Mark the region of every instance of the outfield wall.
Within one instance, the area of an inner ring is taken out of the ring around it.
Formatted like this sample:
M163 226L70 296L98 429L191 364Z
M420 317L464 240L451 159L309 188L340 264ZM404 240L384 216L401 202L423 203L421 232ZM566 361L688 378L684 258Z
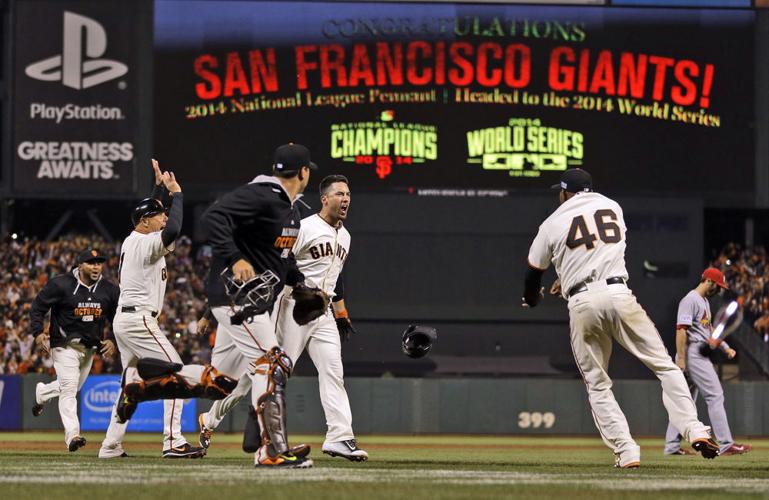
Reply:
M362 434L379 433L589 434L596 434L583 383L579 380L524 379L477 379L351 378L346 381L352 408L355 432ZM661 390L657 381L637 380L617 380L614 385L614 392L619 403L625 411L632 432L637 435L663 435L668 421L661 400ZM3 390L0 402L0 430L61 429L55 401L49 405L41 417L31 417L35 383L49 378L35 375L0 377L5 389L19 383L19 391ZM769 435L769 382L740 382L725 385L726 409L733 433L737 435ZM288 390L289 428L292 433L323 433L326 425L319 399L317 379L312 377L291 378ZM239 432L244 426L248 402L244 400L222 423L220 431ZM700 416L707 422L707 410L703 401L698 401ZM90 395L81 393L80 402L81 418L84 410L83 400ZM197 409L209 408L210 402L200 400ZM194 426L185 428L185 432L194 432ZM195 406L185 406L190 411L195 411ZM102 376L93 376L97 383Z

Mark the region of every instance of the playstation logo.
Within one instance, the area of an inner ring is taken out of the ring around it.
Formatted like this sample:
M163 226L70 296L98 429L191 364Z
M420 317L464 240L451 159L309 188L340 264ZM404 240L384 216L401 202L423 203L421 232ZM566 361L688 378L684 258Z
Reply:
M105 59L98 59L106 52L107 42L107 36L103 26L94 20L65 10L63 25L63 49L61 54L31 64L25 68L26 75L34 79L45 81L61 81L64 86L76 89L86 89L120 77L127 73L128 69L127 65L115 60Z

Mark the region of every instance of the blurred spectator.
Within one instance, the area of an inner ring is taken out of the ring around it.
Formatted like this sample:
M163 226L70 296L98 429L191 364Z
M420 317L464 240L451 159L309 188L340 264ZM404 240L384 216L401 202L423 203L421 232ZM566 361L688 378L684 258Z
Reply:
M84 248L91 246L97 247L109 257L104 269L105 277L115 282L118 264L119 245L109 243L95 235L69 235L48 243L35 239L23 239L0 241L0 374L45 373L54 374L51 357L39 355L33 348L33 339L29 333L29 306L49 278L71 270L77 255ZM160 326L177 349L185 363L209 363L211 354L209 336L197 338L197 320L202 313L205 303L203 281L210 264L210 249L204 246L193 254L192 241L183 235L177 242L177 250L166 257L169 273L167 301L160 319ZM120 373L122 369L119 358L103 358L96 354L91 373Z

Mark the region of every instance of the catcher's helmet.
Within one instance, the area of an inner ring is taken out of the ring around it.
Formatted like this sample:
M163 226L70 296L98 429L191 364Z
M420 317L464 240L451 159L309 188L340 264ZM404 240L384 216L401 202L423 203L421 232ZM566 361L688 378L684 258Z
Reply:
M165 211L165 209L159 200L152 198L146 198L139 202L133 210L131 214L131 221L134 226L136 226L142 218L156 215Z
M437 338L437 330L431 327L415 325L411 325L403 332L402 339L402 351L408 356L412 358L420 358L426 356L430 350L434 342Z
M275 287L279 284L280 280L271 270L267 270L245 282L236 280L229 268L225 268L220 275L224 285L225 291L233 306L242 306L242 308L231 317L231 324L238 325L254 316L264 313L273 306L275 295Z

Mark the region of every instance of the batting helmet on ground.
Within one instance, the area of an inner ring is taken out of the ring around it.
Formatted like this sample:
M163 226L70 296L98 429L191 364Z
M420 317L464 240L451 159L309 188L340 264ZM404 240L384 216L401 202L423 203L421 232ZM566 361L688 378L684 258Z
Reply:
M131 220L133 225L136 226L142 218L154 216L165 211L165 209L160 201L153 198L147 198L140 201L133 210L131 214Z
M415 325L411 325L403 332L402 339L402 351L408 356L412 358L420 358L426 356L430 350L434 342L437 338L437 330L431 327Z

